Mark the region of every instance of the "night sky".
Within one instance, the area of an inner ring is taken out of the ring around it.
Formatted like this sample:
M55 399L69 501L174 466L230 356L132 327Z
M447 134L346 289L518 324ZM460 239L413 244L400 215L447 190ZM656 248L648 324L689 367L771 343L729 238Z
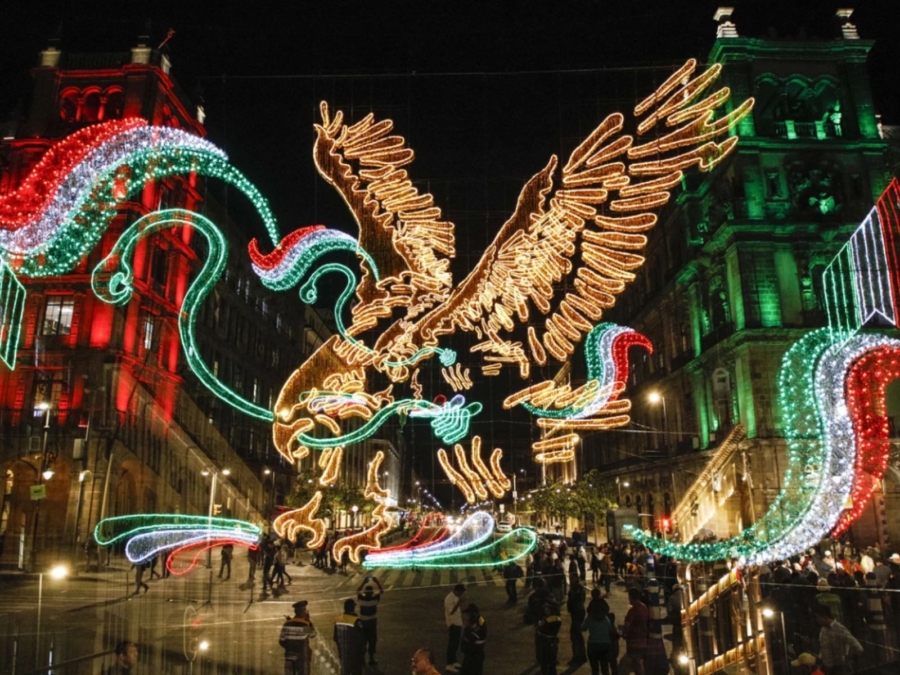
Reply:
M59 35L63 52L126 52L147 29L155 48L172 28L175 32L168 45L174 78L188 94L204 100L209 136L269 198L284 232L316 222L352 232L350 215L330 187L317 177L311 156L319 100L342 109L353 122L370 112L391 119L418 156L409 171L457 226L458 254L453 273L460 280L514 208L520 187L556 153L566 155L608 112L626 111L690 56L704 62L715 37L714 11L720 3L703 0L620 2L573 0L468 1L272 2L72 2L23 0L5 3L0 31L0 119L7 119L27 97L28 71L52 36ZM900 124L900 96L896 91L900 61L900 0L751 2L736 0L734 19L741 36L814 37L833 39L839 34L834 12L838 6L856 6L854 21L862 38L877 41L869 58L876 105L886 124ZM489 448L535 432L527 419L508 415L480 423ZM261 233L248 221L248 235Z

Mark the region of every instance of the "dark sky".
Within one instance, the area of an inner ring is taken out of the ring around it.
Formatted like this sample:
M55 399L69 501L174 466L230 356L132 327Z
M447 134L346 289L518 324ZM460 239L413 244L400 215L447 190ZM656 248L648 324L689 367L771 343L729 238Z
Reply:
M650 0L614 3L607 0L432 0L284 2L166 2L30 0L6 3L0 28L0 118L6 117L27 90L28 71L52 35L59 34L64 52L124 52L136 44L136 37L148 26L153 47L163 40L169 27L176 31L169 45L174 77L189 95L202 90L210 139L228 152L232 160L271 201L283 232L318 222L352 232L349 214L327 185L317 177L310 154L319 101L326 100L357 120L369 112L396 120L396 129L418 153L410 175L435 195L446 216L457 224L458 252L454 275L461 279L514 208L519 189L555 153L568 153L605 115L616 110L626 111L688 57L704 60L715 38L713 15L719 3L707 0ZM736 1L735 23L742 36L819 37L832 40L839 34L833 10L847 4L857 8L854 20L863 38L877 41L869 59L877 109L887 124L900 124L900 96L896 92L900 62L900 0L841 2L816 0ZM535 432L527 419L508 415L483 417L475 431L484 434L489 447ZM492 377L485 396L503 398L510 389ZM412 442L431 444L427 431Z
M346 217L326 186L316 179L310 155L318 101L325 99L344 108L354 120L373 110L382 117L391 116L418 154L411 176L431 180L440 205L461 228L491 226L512 210L519 184L541 167L552 152L569 151L571 139L611 111L623 108L645 93L634 77L606 77L610 72L650 65L662 66L658 76L690 57L705 58L714 39L713 12L720 3L708 0L617 2L594 0L416 0L294 2L167 2L33 0L6 3L0 37L0 116L6 116L26 88L29 69L51 35L60 34L63 51L127 51L148 24L153 46L161 42L170 27L177 31L169 44L174 76L188 94L203 90L210 136L270 199L285 231L315 221L346 228ZM897 0L738 2L734 18L742 36L764 36L772 26L781 35L836 36L835 7L848 4L858 7L854 19L863 38L877 40L870 61L877 106L886 123L900 124L900 96L896 95L897 68L900 63L900 4ZM472 193L489 192L488 200Z

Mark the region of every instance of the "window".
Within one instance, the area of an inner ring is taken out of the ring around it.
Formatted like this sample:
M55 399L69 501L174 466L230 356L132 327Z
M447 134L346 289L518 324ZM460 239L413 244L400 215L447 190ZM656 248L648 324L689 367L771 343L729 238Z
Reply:
M42 328L42 335L69 335L71 331L72 321L74 309L74 298L66 296L51 296L47 300Z
M146 316L143 321L143 333L142 342L144 350L150 350L153 348L154 326L154 320L152 316Z
M151 280L160 286L164 287L166 283L168 260L167 250L159 247L154 247L152 251L150 270Z

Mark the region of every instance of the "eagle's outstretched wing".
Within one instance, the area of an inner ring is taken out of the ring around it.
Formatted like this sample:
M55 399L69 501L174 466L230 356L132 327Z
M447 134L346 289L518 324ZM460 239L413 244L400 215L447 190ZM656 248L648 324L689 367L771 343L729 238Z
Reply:
M623 133L625 118L620 114L610 115L577 147L560 170L555 156L522 190L514 215L507 221L478 264L443 304L405 326L402 334L383 334L375 349L389 352L392 359L408 358L438 344L441 337L458 331L475 332L481 341L472 351L481 351L493 372L504 364L517 364L522 378L528 377L531 364L543 365L550 359L563 362L573 353L575 346L601 319L644 261L640 253L648 240L643 233L656 225L656 211L669 201L672 189L680 183L684 169L694 166L708 172L734 149L738 138L727 133L752 109L752 98L719 115L731 95L727 87L705 94L722 69L716 64L692 79L697 63L691 59L636 108L637 138ZM533 308L546 317L542 322L532 319ZM655 138L642 143L640 138L655 130ZM517 342L513 331L526 326Z
M353 309L353 322L347 333L356 334L375 326L378 320L390 316L395 307L407 307L407 317L415 317L447 299L452 285L449 260L455 255L452 223L444 221L430 194L421 194L413 185L404 167L413 161L414 154L402 137L391 134L394 125L389 119L376 122L372 113L353 125L345 125L342 111L331 114L326 103L321 103L322 123L315 126L317 137L314 148L314 161L321 175L337 189L351 210L359 227L359 245L376 264L378 278L364 267L364 277L356 289L359 302Z

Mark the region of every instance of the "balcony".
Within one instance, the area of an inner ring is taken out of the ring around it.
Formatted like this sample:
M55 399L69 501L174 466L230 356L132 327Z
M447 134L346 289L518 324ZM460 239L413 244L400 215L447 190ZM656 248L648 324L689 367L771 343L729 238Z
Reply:
M799 139L804 140L822 140L830 138L838 138L842 136L841 124L829 121L819 120L808 122L800 122L791 120L773 122L763 127L766 135L791 140Z
M733 322L727 322L719 325L708 334L701 338L701 347L702 351L706 351L733 334L735 330L735 326Z

